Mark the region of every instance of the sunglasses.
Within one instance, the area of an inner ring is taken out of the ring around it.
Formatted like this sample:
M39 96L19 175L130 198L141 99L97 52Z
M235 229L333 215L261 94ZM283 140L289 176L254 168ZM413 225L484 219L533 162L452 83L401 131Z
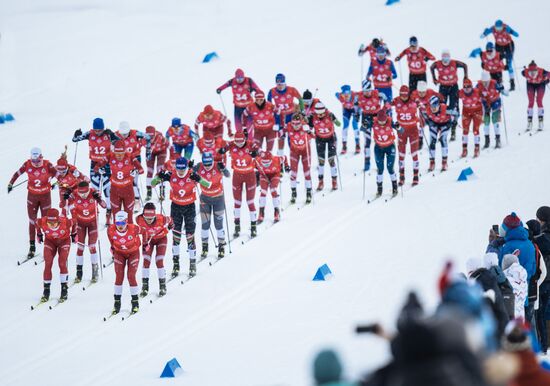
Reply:
M119 227L122 227L127 225L127 222L125 221L115 221L115 225Z

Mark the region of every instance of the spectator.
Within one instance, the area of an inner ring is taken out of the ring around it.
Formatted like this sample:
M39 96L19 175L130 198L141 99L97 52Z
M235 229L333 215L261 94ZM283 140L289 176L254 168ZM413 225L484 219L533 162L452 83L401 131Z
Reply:
M484 257L484 264L485 268L489 270L496 278L497 282L502 294L505 307L508 315L510 319L514 319L514 305L515 301L514 292L512 286L508 280L502 269L498 264L498 255L495 253L486 253Z
M533 242L538 248L542 257L539 266L541 270L541 276L539 280L540 285L539 289L538 304L538 310L536 314L537 324L537 330L542 352L546 353L549 345L547 331L547 324L546 313L550 299L550 275L548 275L548 270L550 266L550 207L546 206L542 206L537 210L536 215L540 228L539 233L533 228Z
M319 352L314 360L313 367L313 373L315 381L315 385L346 386L352 386L352 384L347 382L342 381L342 365L337 353L332 350L324 350Z
M524 306L528 292L527 273L525 269L519 264L519 260L515 254L508 254L504 256L502 263L502 267L506 276L513 287L516 303L514 315L515 318L520 318L524 319L525 315L525 310Z

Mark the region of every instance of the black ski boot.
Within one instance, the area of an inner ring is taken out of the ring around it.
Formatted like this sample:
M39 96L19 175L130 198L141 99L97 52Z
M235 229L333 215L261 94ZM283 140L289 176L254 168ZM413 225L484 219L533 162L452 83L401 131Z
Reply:
M180 266L179 261L179 257L180 256L177 255L173 256L173 270L171 275L173 279L179 275Z
M40 302L46 302L49 300L50 294L50 289L51 283L44 283L43 295L42 296Z
M195 276L196 274L196 260L194 259L190 259L189 272L189 277L191 278Z
M61 292L59 302L63 302L67 300L68 296L68 284L66 283L61 283Z
M28 259L35 257L36 247L35 241L33 239L31 242L30 240L29 251L27 257Z
M77 265L76 268L76 276L74 282L75 283L79 283L82 281L83 273L83 266L81 265Z
M240 219L235 219L234 222L234 235L233 233L234 238L235 238L239 237L240 233Z
M119 313L121 308L121 295L114 295L114 305L112 313L112 315L115 315Z
M207 257L208 253L209 246L208 242L202 242L202 247L201 258L203 258L203 259Z
M525 131L528 132L532 129L532 116L528 116L528 123L527 127Z
M164 278L160 278L159 281L159 296L161 296L161 297L165 295L167 291L166 286L166 279Z
M307 188L306 191L306 204L310 204L312 201L312 190L311 188Z
M218 248L218 257L219 259L224 258L225 254L225 241L221 240L223 241L219 241Z
M485 135L485 139L483 149L488 149L490 145L490 137L489 135Z
M296 203L297 193L297 189L295 188L291 188L291 198L290 202L291 204L295 204Z
M146 189L146 196L145 201L151 201L152 197L152 188L151 186L147 186Z
M377 192L376 196L377 198L381 196L383 191L383 187L382 182L377 182Z
M256 225L256 221L251 221L251 230L250 228L251 232L250 237L252 238L256 237L257 233Z
M423 135L419 136L419 145L418 150L422 150L423 146L423 136L421 136Z
M538 131L542 131L544 127L544 118L543 116L539 116L538 119Z
M96 262L95 264L92 264L92 275L91 282L93 283L97 283L99 275L99 266Z
M514 91L515 89L515 79L511 78L513 79L510 79L510 91Z
M392 197L394 197L398 195L398 185L397 181L392 181Z
M138 312L139 310L139 300L138 295L132 295L131 298L131 314L134 314Z
M501 148L501 144L500 135L496 135L495 144L495 149L499 149Z
M149 289L149 278L142 278L142 289L140 295L140 297L144 297L147 296Z

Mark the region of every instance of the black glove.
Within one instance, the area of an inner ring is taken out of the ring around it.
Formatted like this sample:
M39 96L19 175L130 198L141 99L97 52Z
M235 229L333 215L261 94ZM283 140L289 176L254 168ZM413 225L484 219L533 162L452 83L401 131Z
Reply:
M426 62L428 62L430 59L427 57L425 57L424 60Z
M170 178L170 173L167 172L163 170L158 173L158 177L163 181L168 181Z
M285 165L284 168L285 172L288 173L292 170L291 169L289 165Z
M65 191L63 194L63 198L64 200L68 200L70 198L71 194L71 192L69 191Z
M112 136L114 134L110 129L106 129L105 128L104 133L110 135L108 136Z
M253 158L256 158L258 154L256 150L252 150L251 149L250 154Z
M219 161L217 164L218 169L221 171L223 171L225 168L225 164L223 162Z
M94 199L99 200L101 197L99 192L98 191L94 191L92 195Z
M192 172L191 176L190 177L193 181L200 182L201 178L201 176L195 172Z
M10 182L10 184L8 184L7 189L8 193L9 193L13 190L13 186Z
M223 91L219 89L216 89L216 93L219 94Z
M43 243L44 239L43 235L42 233L38 233L37 236L38 241L41 245Z
M245 127L243 130L243 134L246 135L244 136L248 138L248 131Z
M227 148L225 147L221 147L218 151L219 154L225 154L227 152Z
M76 243L76 239L77 235L76 233L73 233L69 236L71 237L71 241L72 243Z
M189 160L188 163L188 168L192 169L194 165L194 160Z
M73 137L78 137L82 135L82 131L81 129L77 129L74 133Z

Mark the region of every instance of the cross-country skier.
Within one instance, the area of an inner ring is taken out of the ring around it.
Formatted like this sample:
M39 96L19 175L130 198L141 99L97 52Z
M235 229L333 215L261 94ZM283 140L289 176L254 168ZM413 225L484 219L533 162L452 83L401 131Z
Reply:
M55 177L57 181L56 185L58 186L60 199L60 203L59 205L62 211L62 215L66 217L68 204L66 199L77 186L80 181L88 181L90 180L74 166L69 164L66 158L66 154L63 154L57 161L55 168L56 168L57 173Z
M80 129L76 130L71 141L78 142L88 140L89 146L90 172L90 178L92 187L99 191L101 186L102 192L107 202L106 221L109 225L111 220L110 191L110 179L111 173L110 166L106 164L101 175L96 167L97 162L102 160L111 154L111 144L121 139L109 129L105 129L104 123L102 118L95 118L93 121L92 130L83 133Z
M464 72L464 79L468 77L468 69L465 63L457 60L451 59L450 51L445 48L442 52L442 58L432 63L430 70L434 84L439 85L439 92L443 97L442 102L446 103L448 111L452 118L451 125L451 136L450 140L454 142L456 135L456 130L458 115L458 69L462 68Z
M244 71L240 68L235 71L235 76L216 89L216 93L220 94L224 90L230 86L233 94L234 113L235 131L242 131L243 127L247 126L246 121L242 121L244 111L252 102L252 92L257 92L261 90L251 78L245 76Z
M249 104L243 112L243 121L248 122L245 128L247 130L248 136L254 139L255 146L259 148L263 147L264 139L266 144L265 148L269 151L273 149L275 141L277 137L277 132L275 128L275 108L273 104L265 100L265 95L263 91L257 91L254 95L254 103Z
M501 20L499 18L494 25L485 29L479 38L484 38L493 33L496 45L496 50L506 62L506 67L508 70L510 81L510 91L514 91L515 87L514 77L513 58L515 47L512 36L519 37L519 34Z
M183 156L189 160L191 159L194 147L194 140L198 138L198 135L186 124L182 124L181 119L182 118L174 117L171 122L171 126L167 130L165 136L169 146L173 147L178 156Z
M284 74L278 73L275 78L276 86L270 89L267 97L269 102L273 103L275 107L275 122L278 128L279 138L277 155L282 156L284 152L285 137L287 131L286 124L290 122L292 115L295 111L295 100L297 100L299 105L299 110L303 112L304 108L302 97L297 89L291 86L286 86L286 78Z
M429 103L429 107L426 112L427 116L427 122L430 129L430 135L429 152L430 164L428 169L429 173L435 169L435 159L436 145L439 140L441 144L442 164L441 171L446 171L448 166L447 162L448 154L448 144L447 137L449 133L452 120L452 117L447 112L447 106L441 102L437 96L431 96Z
M101 197L100 193L91 187L87 181L81 181L76 188L72 192L68 199L72 219L76 224L77 241L76 272L75 283L81 282L83 275L83 256L85 245L86 235L88 239L88 246L92 268L92 276L91 281L95 283L98 279L98 259L97 246L98 232L97 213L98 215L97 205L106 208L106 203Z
M115 213L115 219L114 223L108 227L107 233L111 246L111 251L113 255L115 272L114 297L114 307L112 313L114 315L120 313L121 303L122 289L125 271L130 288L131 300L131 314L135 313L139 311L139 290L136 275L139 264L141 242L140 238L142 231L139 225L128 223L128 213L124 211L119 211Z
M392 101L392 105L395 109L398 126L402 129L398 134L399 168L399 185L402 186L405 181L405 158L407 142L409 142L411 156L413 161L413 177L412 186L416 186L419 181L418 141L419 130L418 129L418 107L416 103L410 96L409 87L405 85L402 85L399 92L399 96Z
M424 48L418 45L418 39L413 35L409 40L409 47L403 50L399 55L394 58L396 62L400 61L406 55L409 72L409 88L411 92L417 89L417 83L420 81L427 81L426 73L428 61L434 61L436 58Z
M303 106L302 115L304 116L306 120L309 120L310 116L313 114L314 110L316 104L320 102L319 98L314 98L313 95L309 89L307 89L303 92L302 96L303 102Z
M482 69L488 71L492 79L496 80L497 83L502 83L503 81L502 72L505 68L501 58L500 53L496 51L492 42L488 42L486 45L486 51L481 53L481 65Z
M476 87L480 91L484 115L484 134L485 136L484 149L488 148L490 144L490 124L492 120L495 136L495 148L501 148L500 131L500 126L502 110L502 106L501 93L506 93L502 84L498 83L490 77L490 74L486 71L482 71L482 76Z
M301 163L305 181L306 195L306 204L310 203L312 199L311 163L311 151L310 140L315 138L314 134L310 131L310 128L304 120L301 114L295 113L291 121L289 132L290 162L291 203L295 204L297 196L297 176L299 163ZM285 169L288 173L288 166L285 165Z
M393 99L392 84L392 79L397 79L397 73L393 62L386 57L387 53L385 48L379 47L376 53L376 59L370 63L366 78L372 79L375 89L379 91L381 95L385 95L385 100L389 103Z
M375 144L374 149L376 165L377 165L377 192L376 197L380 197L383 192L383 183L384 161L386 161L387 168L392 184L392 195L396 196L398 192L397 181L397 177L394 171L394 167L396 151L395 146L394 125L391 118L387 114L385 109L381 109L377 114L376 118L373 124L373 136Z
M146 185L147 192L146 193L146 201L150 201L152 198L152 190L151 183L153 176L157 174L163 166L166 161L167 151L169 144L168 140L160 132L156 130L154 126L147 126L146 133L151 137L151 152L146 161L147 168Z
M321 102L316 104L314 112L309 121L309 126L314 129L318 160L318 175L319 181L317 191L324 190L324 170L325 160L328 159L331 174L333 191L338 189L336 158L336 137L334 125L339 127L341 124L333 113L327 110Z
M424 135L424 127L427 126L427 119L426 121L427 114L427 110L429 107L429 101L431 97L435 95L441 100L443 100L443 96L437 92L432 89L427 87L427 83L424 81L419 81L417 85L417 89L411 93L411 99L414 100L418 107L419 111L419 150L423 149Z
M167 234L173 227L172 219L168 216L162 214L156 213L155 203L149 202L144 205L142 214L136 216L136 223L141 229L143 242L142 247L143 262L142 271L142 289L140 294L141 298L147 296L149 289L149 269L153 256L153 252L157 252L154 257L159 283L159 296L164 296L166 293L166 271L164 267L164 260L168 243Z
M480 139L479 128L483 120L483 108L481 99L481 95L478 88L474 88L470 79L466 78L463 82L463 89L459 91L459 98L462 102L462 125L463 129L462 146L463 147L461 157L463 158L467 156L468 152L468 138L470 127L471 125L474 136L474 158L479 157L480 145Z
M70 250L71 242L74 243L76 239L75 225L72 220L60 215L58 210L54 208L47 209L46 216L37 220L37 236L39 243L44 243L44 259L45 263L43 275L44 285L43 295L40 302L45 302L49 300L52 275L52 271L53 261L56 255L58 256L58 261L60 273L61 291L59 301L62 302L66 300L68 295L68 272L67 261Z
M274 222L278 222L280 218L280 203L279 192L278 190L282 174L281 173L281 157L273 156L271 152L261 150L258 156L255 160L257 168L259 172L260 180L259 214L257 221L258 225L263 222L265 215L266 197L269 189L272 197L274 212Z
M171 208L170 215L174 224L172 253L173 255L173 266L172 277L178 276L180 268L179 259L183 225L185 225L185 234L190 262L189 267L189 276L192 277L196 275L196 245L195 241L196 219L196 185L200 184L203 186L208 187L212 184L190 169L188 159L181 157L175 161L175 169L172 171L168 170L162 171L152 182L153 187L162 181L169 181L170 185L170 190Z
M362 44L361 45L358 51L358 56L363 56L366 52L367 54L368 51L371 62L375 60L376 60L377 51L379 47L381 47L385 49L386 55L390 56L390 52L387 46L381 38L373 38L373 39L370 44L366 45Z
M224 228L225 199L223 183L223 177L230 177L230 173L225 164L221 159L216 162L212 152L204 152L202 155L202 162L194 166L194 171L204 179L210 181L210 185L206 186L200 185L201 192L200 197L201 235L202 247L201 258L207 257L209 246L209 234L212 221L217 232L218 250L218 258L223 258L225 255L225 238L226 236Z
M26 173L28 178L27 187L27 210L29 221L29 251L27 257L31 258L35 256L36 248L35 242L36 232L36 220L38 216L38 209L42 217L45 216L46 212L51 206L51 187L50 180L56 175L57 171L50 161L43 159L42 153L40 149L35 147L31 149L30 157L13 175L7 187L8 194L12 191L13 185L22 174Z
M341 155L346 154L347 148L348 129L351 121L355 140L355 154L360 154L360 136L357 116L354 113L354 99L358 93L352 91L350 85L343 85L341 88L341 92L335 92L336 97L342 105L343 126L342 133L342 144Z
M526 79L527 84L528 106L527 114L528 118L527 132L532 129L533 110L535 99L537 103L538 126L538 130L543 130L543 125L544 113L543 100L546 86L550 81L550 73L544 69L537 66L534 60L526 67L524 67L521 73Z
M210 132L214 135L215 138L223 138L224 130L224 124L227 128L227 133L229 137L233 137L233 133L231 129L231 121L223 114L219 111L214 109L211 105L206 105L203 110L199 115L196 120L194 126L194 130L198 137L202 136L201 135L201 129L203 133Z

